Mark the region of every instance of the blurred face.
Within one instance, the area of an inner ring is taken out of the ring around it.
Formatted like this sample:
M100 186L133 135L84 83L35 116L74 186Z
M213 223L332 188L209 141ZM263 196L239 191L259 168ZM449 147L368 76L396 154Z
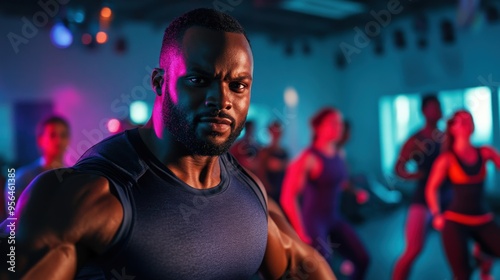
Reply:
M451 121L449 128L450 133L456 137L458 137L457 136L468 137L473 133L474 129L474 125L472 117L469 113L464 112L460 112L455 114Z
M316 135L320 138L325 140L330 141L338 142L342 136L344 127L343 122L343 117L341 113L337 112L333 112L324 117L320 124L316 127Z
M433 123L437 123L442 117L442 113L440 103L437 101L429 101L425 106L423 109L423 114L427 121Z
M163 105L162 110L163 121L170 133L194 155L217 156L227 151L243 129L249 107L253 69L253 59L249 44L243 34L214 31L201 27L191 27L185 31L179 51L172 51L169 55L171 62L167 70L162 88Z
M56 157L63 156L69 143L69 131L67 127L63 124L59 123L50 123L45 126L42 134L38 138L38 144L43 156Z
M268 130L270 134L273 139L280 139L282 135L283 131L281 130L283 129L281 125L275 124L271 124L273 125L269 126Z

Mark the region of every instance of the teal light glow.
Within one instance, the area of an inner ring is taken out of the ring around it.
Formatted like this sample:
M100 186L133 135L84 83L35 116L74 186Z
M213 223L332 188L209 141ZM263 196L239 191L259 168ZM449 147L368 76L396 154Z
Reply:
M130 117L131 121L135 124L144 124L148 120L149 114L149 108L146 102L142 101L135 101L131 103L130 108Z
M475 88L465 89L464 94L465 108L470 111L473 117L475 125L475 131L472 137L472 143L490 143L492 140L492 111L491 96L490 89L486 87L477 87Z

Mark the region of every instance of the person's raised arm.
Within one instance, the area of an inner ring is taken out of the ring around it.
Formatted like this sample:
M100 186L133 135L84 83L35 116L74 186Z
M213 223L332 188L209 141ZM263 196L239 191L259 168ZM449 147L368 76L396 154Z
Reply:
M499 169L500 169L500 155L496 149L490 146L483 146L480 150L482 156L485 161L490 160L494 163L496 168Z
M432 166L431 171L427 180L425 191L425 195L428 206L431 213L433 217L433 224L435 228L439 230L442 229L443 223L444 221L441 212L439 200L439 194L438 190L447 176L449 165L449 161L450 153L443 153L437 157Z
M111 194L108 181L102 177L86 174L77 174L59 169L44 173L34 180L23 193L20 199L21 209L16 209L16 272L4 271L0 272L0 278L25 279L73 279L79 268L89 259L104 252L105 248L111 241L120 226L123 216L122 206L116 197ZM7 220L1 225L6 225Z
M284 180L283 179L282 191L280 201L282 208L296 232L304 242L311 244L312 241L306 232L304 226L299 203L299 197L305 186L307 177L314 164L314 158L309 152L305 152L299 156L297 160L291 163L287 169Z
M410 180L421 178L421 174L417 172L414 173L408 172L406 165L411 160L412 154L415 150L416 147L415 142L416 138L413 136L406 141L401 150L395 165L395 171L396 175L397 175L403 179Z

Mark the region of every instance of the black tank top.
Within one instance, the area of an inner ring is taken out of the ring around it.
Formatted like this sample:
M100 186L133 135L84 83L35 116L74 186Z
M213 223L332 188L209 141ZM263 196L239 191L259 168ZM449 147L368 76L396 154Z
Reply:
M417 181L417 185L413 195L411 203L414 204L419 204L427 206L425 195L425 188L433 163L439 155L441 151L441 143L430 138L426 137L419 132L416 135L415 139L418 149L412 152L412 160L417 163L418 171L424 175ZM452 192L449 181L446 179L440 187L439 192L440 203L442 208L446 208L450 201Z
M469 215L480 215L488 213L488 208L485 203L484 194L484 180L486 176L486 170L485 163L481 155L480 150L476 148L478 156L477 162L472 165L468 165L460 160L458 156L452 151L453 158L449 170L448 176L453 185L453 198L449 207L448 210L457 213Z
M210 189L201 190L192 188L179 179L156 158L145 145L136 129L116 135L105 140L88 150L74 167L77 171L94 173L106 177L110 182L113 190L123 206L124 215L122 224L108 250L97 262L106 279L116 278L123 274L140 279L247 279L256 273L263 259L267 240L267 211L262 193L259 187L227 152L219 158L221 169L221 181L219 185Z

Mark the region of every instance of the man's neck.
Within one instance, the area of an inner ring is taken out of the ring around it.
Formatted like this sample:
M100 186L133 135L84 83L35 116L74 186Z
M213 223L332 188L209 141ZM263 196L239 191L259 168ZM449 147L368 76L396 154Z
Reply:
M438 130L436 122L426 122L424 128L422 128L421 132L425 135L430 137L436 130Z
M194 188L205 189L213 187L219 184L220 180L220 165L218 156L199 156L190 154L184 145L176 140L165 128L159 129L148 123L147 125L139 129L139 133L143 141L150 151L171 171L181 180Z

